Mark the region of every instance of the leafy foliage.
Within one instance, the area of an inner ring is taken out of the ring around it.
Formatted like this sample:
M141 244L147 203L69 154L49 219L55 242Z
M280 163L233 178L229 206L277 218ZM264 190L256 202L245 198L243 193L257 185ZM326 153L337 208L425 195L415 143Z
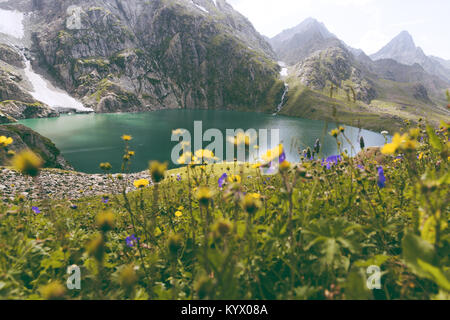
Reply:
M408 146L378 161L365 157L350 158L344 152L331 164L318 160L303 160L295 165L284 163L277 174L265 177L259 169L248 164L193 164L165 173L165 166L153 163L150 174L162 181L149 186L145 183L136 183L137 191L75 201L49 200L43 196L42 201L33 202L20 196L0 204L0 298L7 299L355 299L448 299L450 290L448 207L450 175L448 169L449 154L448 125L443 123L439 131L422 125L408 132ZM68 277L66 269L75 264L81 268L81 290L66 290L64 284ZM381 269L381 289L369 290L366 283L370 275L366 269L375 265ZM123 171L127 171L134 155L129 149L130 137L126 136ZM119 189L126 184L122 176L111 180L111 188ZM346 134L343 129L336 132L336 142ZM383 169L384 184L380 184L380 165ZM103 164L102 168L107 172L110 167Z

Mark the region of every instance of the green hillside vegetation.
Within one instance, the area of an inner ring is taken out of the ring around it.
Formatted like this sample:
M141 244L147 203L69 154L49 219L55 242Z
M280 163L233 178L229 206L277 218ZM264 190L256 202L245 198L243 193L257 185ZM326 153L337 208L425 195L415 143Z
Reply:
M405 119L417 124L420 119L425 119L434 125L438 125L442 121L447 121L450 114L443 106L445 102L438 100L439 105L434 105L430 102L421 101L414 98L410 98L413 94L413 84L395 82L381 79L374 82L377 94L377 98L368 103L359 100L355 100L351 90L351 83L344 82L339 86L333 86L332 95L330 82L323 90L313 90L304 85L294 76L290 76L286 81L289 85L289 91L287 101L281 110L280 114L318 120L334 121L338 118L341 123L376 131L387 130L391 132L397 131L402 127ZM441 97L446 97L443 91Z

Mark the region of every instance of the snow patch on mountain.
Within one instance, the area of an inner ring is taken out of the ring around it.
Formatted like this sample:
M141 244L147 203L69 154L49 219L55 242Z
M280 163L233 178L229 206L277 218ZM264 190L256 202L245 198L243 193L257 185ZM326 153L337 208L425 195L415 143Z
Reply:
M31 83L34 89L29 93L37 100L43 102L53 108L63 108L74 109L78 111L94 111L91 109L83 107L83 104L72 97L65 92L57 89L53 87L41 76L33 71L30 61L26 61L25 75Z
M24 14L21 12L14 10L15 11L0 9L0 33L1 33L20 39L24 37L24 28L23 24Z

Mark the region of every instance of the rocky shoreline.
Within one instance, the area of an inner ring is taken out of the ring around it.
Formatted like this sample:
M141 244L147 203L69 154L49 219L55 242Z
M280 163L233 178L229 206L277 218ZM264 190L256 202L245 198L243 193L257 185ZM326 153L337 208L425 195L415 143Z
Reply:
M53 169L44 169L37 180L24 176L13 170L6 168L0 168L0 198L4 201L13 200L16 196L21 195L31 200L39 200L47 197L51 199L67 199L74 200L87 197L98 196L106 194L116 194L122 192L122 187L125 183L128 192L136 189L133 185L134 180L141 179L147 179L151 182L151 177L147 171L138 173L126 174L121 175L123 179L118 179L119 174L105 175L107 174L87 174L78 172Z

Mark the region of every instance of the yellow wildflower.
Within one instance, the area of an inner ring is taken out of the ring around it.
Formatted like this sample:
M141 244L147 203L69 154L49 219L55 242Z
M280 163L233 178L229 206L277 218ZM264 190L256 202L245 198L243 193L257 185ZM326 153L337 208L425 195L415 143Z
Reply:
M265 155L262 157L264 161L269 162L270 162L279 157L283 152L283 145L281 144L276 147L267 151Z
M381 151L384 154L392 155L396 153L399 149L406 150L414 150L417 146L417 141L410 139L410 137L406 134L401 135L398 133L396 133L393 138L392 142L384 146Z
M241 183L242 180L240 175L233 175L229 177L229 182L234 183Z
M200 149L195 152L195 157L199 159L202 163L208 160L218 160L218 158L216 158L214 154L211 150L205 149Z
M102 231L105 232L106 232L113 229L114 227L114 222L115 218L113 212L109 211L106 211L99 214L96 219L97 224Z
M138 179L140 180L135 180L133 184L134 184L134 186L138 189L146 187L149 185L149 181L146 179Z
M108 171L112 169L112 165L110 163L106 162L105 163L101 163L100 166L101 169L105 171Z
M15 169L23 174L28 175L34 177L39 175L40 169L43 164L43 162L41 158L31 151L27 150L22 152L14 157L12 161L13 166Z
M176 211L175 214L175 216L179 218L180 217L183 215L182 211Z
M212 198L213 197L213 193L210 188L209 188L205 186L201 186L203 187L199 187L197 191L197 198L201 206L207 206Z
M286 171L290 169L291 165L292 164L288 161L283 161L279 166L280 171Z
M336 138L337 138L339 134L339 130L337 129L335 129L331 131L330 134L332 136Z
M252 168L256 169L261 167L262 165L262 164L258 162L258 163L253 164L252 167Z
M132 136L128 135L124 135L121 137L123 141L128 141L132 140Z
M242 201L242 206L245 211L250 214L253 214L257 212L262 206L262 204L259 198L260 197L256 198L254 194L247 194Z
M158 183L164 179L165 171L167 170L167 166L168 166L167 162L163 163L161 163L157 161L151 161L149 167L150 173L154 183Z
M177 161L177 163L183 165L181 164L186 164L190 163L192 157L192 153L190 152L186 152L182 154Z
M0 137L0 147L6 147L11 144L13 143L13 139L11 137L1 136Z

